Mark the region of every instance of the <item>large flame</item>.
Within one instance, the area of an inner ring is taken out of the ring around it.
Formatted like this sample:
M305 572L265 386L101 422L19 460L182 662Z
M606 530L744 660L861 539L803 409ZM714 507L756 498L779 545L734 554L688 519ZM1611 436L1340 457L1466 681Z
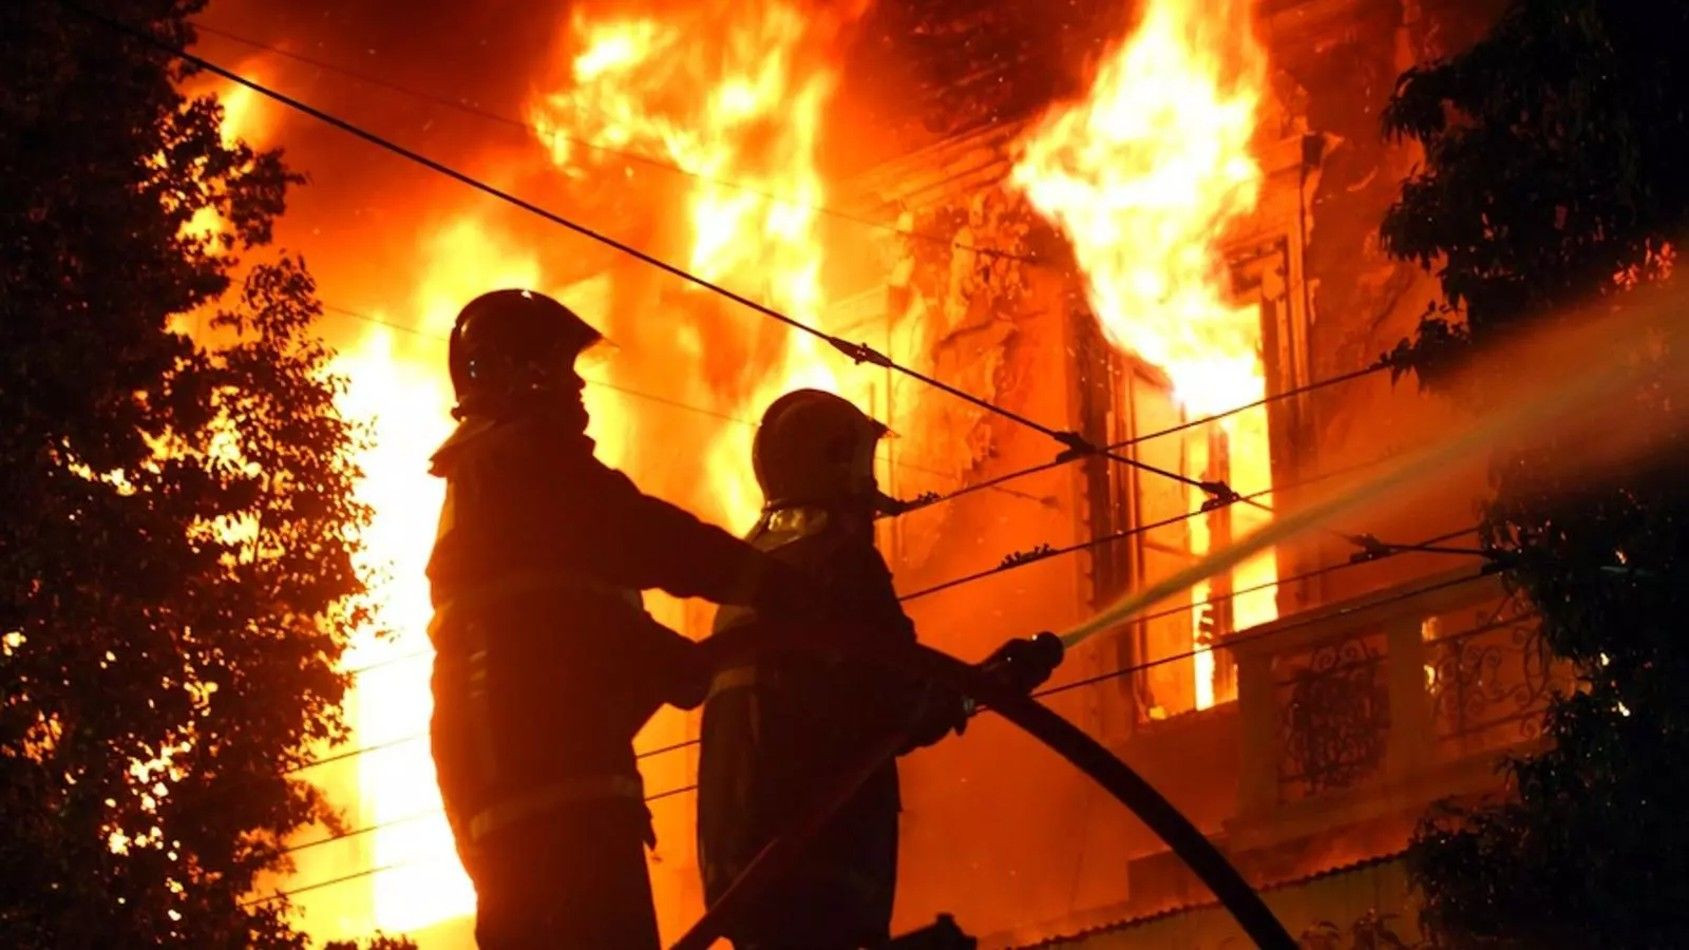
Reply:
M650 16L576 5L564 27L563 79L531 104L530 123L557 167L590 188L623 160L607 149L642 155L683 170L640 177L661 185L636 211L678 210L655 224L659 249L699 273L811 324L823 324L823 246L816 215L826 196L819 164L819 131L837 81L835 40L860 7L811 10L789 0L708 1ZM1261 175L1247 148L1261 81L1260 53L1248 36L1240 0L1199 18L1175 2L1153 1L1136 36L1102 66L1087 100L1053 112L1029 134L1014 178L1068 234L1089 281L1092 304L1112 341L1167 369L1188 409L1199 414L1257 398L1263 389L1254 309L1228 304L1215 239L1256 201ZM604 371L678 402L752 420L780 393L802 385L838 391L837 356L802 334L645 272L619 270L570 288L549 279L538 257L484 219L461 215L426 229L417 249L416 286L374 316L415 332L364 324L336 364L352 381L344 406L375 427L359 492L376 510L367 541L369 564L387 579L378 590L382 625L397 632L391 641L357 643L348 666L381 665L358 680L350 711L358 746L378 746L414 735L429 717L426 563L442 489L423 463L450 427L443 340L461 303L495 286L528 286L558 295L618 339L657 322L666 345L653 357L633 348ZM473 899L442 819L427 744L404 742L357 758L356 826L374 827L363 866L381 868L359 891L316 890L305 903L372 900L374 926L409 931L472 911ZM704 432L702 458L640 457L626 435L637 420L621 395L591 386L587 394L601 460L626 466L641 483L663 470L696 473L678 501L721 523L744 527L761 505L749 465L751 427L722 419L690 418ZM1265 486L1265 421L1244 416L1230 422L1234 479L1244 492ZM660 312L627 312L623 283L662 283ZM246 93L225 94L229 129L263 122ZM1237 575L1239 585L1273 577L1271 557ZM1271 596L1251 608L1238 603L1239 624L1271 610ZM672 605L659 602L659 618L671 623Z
M575 140L640 151L694 172L685 194L687 265L703 276L760 297L807 323L820 320L821 247L813 218L823 196L815 161L817 129L834 76L799 64L799 54L816 29L795 7L773 2L757 12L741 9L705 43L685 22L639 18L594 19L577 9L567 26L576 47L570 89L534 104L535 128L563 170L578 173L595 153L580 154ZM371 324L336 363L351 381L345 408L373 425L373 446L361 456L361 494L376 510L366 541L370 567L386 578L378 592L382 625L396 632L392 640L359 644L349 664L376 668L359 679L352 706L358 746L378 746L415 733L430 711L425 630L430 610L424 571L443 487L422 465L451 425L442 341L462 303L492 287L531 287L554 294L617 336L612 273L571 287L551 287L538 258L480 219L462 216L432 230L418 248L420 284L400 306L370 316L418 331L410 334ZM392 931L412 930L473 911L473 891L459 866L442 816L427 743L406 742L359 757L357 823L371 827L368 863L389 869L370 878L374 925ZM693 292L667 318L688 371L661 373L663 396L731 415L753 415L789 386L836 387L827 359L809 340L745 314L706 322L714 299ZM761 504L748 468L750 428L723 420L696 422L714 427L696 497L678 499L729 523L745 524ZM600 460L624 463L629 406L615 390L589 386L587 396ZM708 366L723 327L746 336L739 349L755 359ZM653 378L638 371L639 353L628 353L600 371ZM672 602L653 604L664 621L679 622ZM747 183L749 188L711 184L712 179Z
M560 166L574 174L603 167L611 149L638 154L680 169L679 192L687 227L681 239L688 267L696 274L763 301L812 326L821 320L823 249L815 218L826 195L817 165L819 129L838 76L815 52L826 48L853 11L807 11L784 0L750 2L699 4L687 13L662 16L594 15L577 8L568 22L566 88L538 99L530 112L535 130ZM720 302L693 291L680 309L665 314L688 362L667 378L687 389L676 396L752 419L780 393L801 386L838 390L830 356L811 338L748 313L718 314ZM748 465L751 430L744 425L723 425L702 460L709 490L697 502L707 513L730 524L744 525L761 505Z
M1257 307L1231 302L1220 240L1229 227L1255 209L1264 175L1250 148L1265 80L1265 57L1250 28L1249 4L1241 0L1196 4L1175 0L1150 0L1135 33L1101 62L1086 97L1044 115L1024 137L1012 178L1034 205L1066 234L1086 280L1090 305L1110 341L1166 371L1180 402L1192 416L1213 413L1260 399L1265 388ZM1231 480L1244 493L1270 484L1264 411L1253 411L1227 420ZM1239 628L1271 618L1276 610L1270 597L1240 598L1233 611ZM1213 704L1212 655L1203 652L1196 663L1196 706ZM1240 569L1233 579L1241 587L1275 578L1276 566L1270 555ZM1192 474L1204 475L1206 445L1193 444ZM1208 545L1204 519L1193 519L1193 548ZM1234 505L1231 516L1245 523L1260 516Z

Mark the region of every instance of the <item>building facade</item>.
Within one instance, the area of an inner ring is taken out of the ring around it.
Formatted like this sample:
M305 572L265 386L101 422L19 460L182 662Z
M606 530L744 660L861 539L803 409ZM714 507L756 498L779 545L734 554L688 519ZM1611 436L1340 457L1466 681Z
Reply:
M1232 300L1259 313L1267 459L1228 457L1223 425L1192 425L1163 371L1104 340L1060 236L1018 215L1008 179L1023 117L1005 117L933 143L853 179L858 209L952 241L906 240L890 289L866 287L834 321L886 346L891 355L1027 417L1124 449L1145 466L1269 495L1280 511L1364 482L1392 459L1438 438L1454 410L1383 371L1324 386L1372 365L1412 331L1437 289L1419 268L1387 259L1376 226L1417 156L1382 136L1379 113L1402 70L1457 50L1480 35L1497 6L1352 0L1268 0L1257 5L1257 28L1268 50L1272 94L1260 113L1254 151L1266 178L1259 207L1222 237ZM1268 580L1225 574L1074 650L1054 684L1086 682L1047 700L1142 773L1226 852L1294 931L1314 945L1347 946L1356 927L1415 937L1414 901L1399 859L1415 824L1438 799L1499 793L1498 757L1532 745L1548 691L1565 685L1536 635L1528 606L1514 601L1471 551L1485 460L1475 459L1415 493L1278 547ZM913 927L946 910L991 945L1227 947L1248 945L1199 882L1142 826L1051 754L985 720L963 738L908 759L900 925ZM1093 456L897 519L883 537L894 570L927 642L964 657L980 656L1003 638L1068 625L1264 523L1238 503L1200 511L1203 496L1152 471ZM904 496L974 484L1051 461L1059 447L1039 434L887 376L857 394L899 430L922 433L917 445L893 444L883 479ZM928 594L931 586L1010 563L1013 570Z

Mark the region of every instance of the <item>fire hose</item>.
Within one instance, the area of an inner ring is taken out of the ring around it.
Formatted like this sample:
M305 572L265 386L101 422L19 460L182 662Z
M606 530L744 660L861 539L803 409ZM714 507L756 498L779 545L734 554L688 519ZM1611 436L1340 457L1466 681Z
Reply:
M1011 680L964 662L921 644L879 647L856 644L851 649L854 656L888 668L913 672L953 687L975 702L984 704L1076 766L1140 818L1204 883L1258 946L1280 950L1292 950L1298 945L1258 895L1218 849L1172 804L1116 755L1068 721L1034 699ZM850 769L842 769L786 829L760 851L723 894L673 946L673 950L704 950L723 935L735 916L787 873L811 841L868 777L908 745L907 735L900 731L865 749Z

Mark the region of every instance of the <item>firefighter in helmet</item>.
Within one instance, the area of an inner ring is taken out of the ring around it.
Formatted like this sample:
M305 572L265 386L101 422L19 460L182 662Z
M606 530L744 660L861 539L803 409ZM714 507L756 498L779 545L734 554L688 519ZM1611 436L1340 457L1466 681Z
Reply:
M713 905L766 844L866 747L899 730L911 737L910 748L933 742L966 723L962 697L952 692L825 649L784 650L780 644L823 637L816 624L759 618L755 609L726 608L718 612L712 643L731 643L735 631L756 627L758 648L749 662L721 670L713 678L703 717L698 810L699 855L706 899ZM801 389L779 398L767 411L753 443L753 468L765 496L765 510L749 542L814 577L826 590L826 598L849 617L846 636L885 643L913 641L915 629L898 604L888 569L874 545L873 520L884 502L873 475L873 450L886 429L837 395ZM899 800L896 765L890 762L869 778L806 849L797 869L727 925L727 934L738 948L853 948L887 941L895 885Z
M691 708L702 701L709 678L695 645L652 619L643 609L640 590L653 587L782 616L810 609L816 589L789 567L675 507L641 493L627 477L595 460L575 359L602 340L597 331L557 301L531 291L505 290L481 295L462 309L451 334L449 360L459 426L432 457L432 472L446 481L446 497L428 573L435 608L432 741L442 799L461 857L478 893L476 937L482 947L657 947L658 938L643 848L654 841L631 742L638 729L663 702Z
M709 642L713 656L750 658L715 671L704 708L699 774L698 848L706 900L714 905L765 846L798 818L860 754L895 733L906 737L905 753L963 731L972 705L954 690L850 656L840 638L888 645L914 641L914 627L899 605L889 570L874 545L873 519L905 507L880 492L874 477L874 447L887 430L845 400L818 390L795 390L772 403L753 441L753 469L765 496L765 511L748 540L821 584L830 612L796 618L759 615L758 608L724 607ZM804 850L796 871L754 899L724 930L739 950L826 950L887 945L895 888L900 800L896 764L889 761L863 784ZM1009 640L979 664L983 672L1007 688L1029 692L1048 678L1064 653L1059 638L1042 632L1033 638Z

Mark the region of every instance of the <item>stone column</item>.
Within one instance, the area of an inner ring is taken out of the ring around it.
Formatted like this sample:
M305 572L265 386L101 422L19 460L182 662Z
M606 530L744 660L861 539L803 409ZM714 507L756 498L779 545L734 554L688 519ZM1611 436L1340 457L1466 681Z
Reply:
M1410 615L1390 620L1385 630L1387 642L1386 673L1390 712L1390 732L1386 753L1386 772L1391 781L1396 781L1418 772L1427 763L1431 749L1433 725L1432 714L1424 669L1427 654L1421 633L1421 619Z
M1238 815L1244 818L1256 817L1271 812L1278 804L1278 768L1280 755L1272 671L1272 654L1254 647L1237 651L1238 708L1241 737Z

